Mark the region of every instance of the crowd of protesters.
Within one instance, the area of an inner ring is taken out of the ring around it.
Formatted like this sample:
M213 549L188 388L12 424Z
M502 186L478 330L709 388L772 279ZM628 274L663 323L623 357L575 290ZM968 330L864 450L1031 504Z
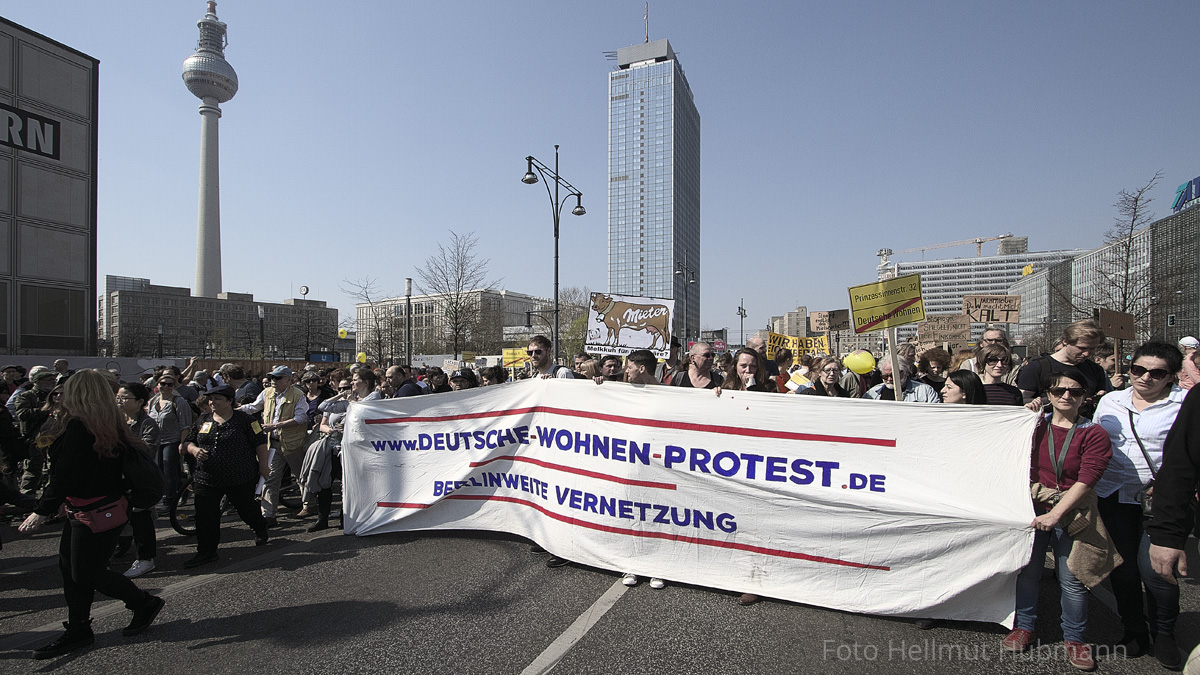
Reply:
M1109 577L1125 631L1119 643L1130 657L1150 652L1168 669L1182 664L1174 636L1179 607L1178 585L1154 571L1148 534L1154 482L1163 466L1163 450L1188 390L1200 381L1200 343L1190 336L1173 345L1150 341L1134 349L1126 374L1097 323L1082 320L1068 326L1052 352L1024 361L1015 356L1003 330L989 327L974 350L952 354L936 347L917 355L913 344L901 344L877 361L859 351L843 357L778 350L770 359L761 337L732 354L717 354L708 343L694 343L682 356L677 342L665 361L642 349L624 356L577 354L571 367L554 363L550 340L537 335L528 343L525 368L417 368L408 364L307 367L299 374L282 365L260 375L228 363L213 373L165 366L128 381L115 372L83 371L92 387L71 387L76 375L63 360L27 371L14 364L3 368L8 403L0 412L0 497L32 514L23 531L55 518L64 499L97 496L62 478L79 450L62 451L62 438L81 436L72 419L105 443L145 453L162 474L162 501L130 508L128 534L122 527L102 536L78 533L68 512L62 567L71 616L65 636L41 652L49 657L91 643L88 613L80 598L92 588L123 599L135 615L132 633L146 628L163 603L126 583L155 569L155 521L177 502L185 473L191 476L196 509L197 553L183 565L195 568L218 560L221 502L224 497L264 545L281 517L280 489L284 474L291 473L302 487L303 503L291 518L314 519L308 531L330 528L338 477L344 418L353 402L441 394L535 377L617 382L734 391L943 404L1024 406L1040 415L1030 452L1035 539L1029 562L1018 578L1014 628L1002 641L1002 649L1021 652L1033 642L1045 550L1052 549L1061 593L1061 623L1069 663L1086 671L1096 666L1085 638L1089 589ZM111 417L122 421L119 435L99 434L70 396L97 395L94 380L102 375L116 402ZM119 583L96 562L124 554L136 544L136 558ZM551 554L546 564L557 568L570 562ZM749 606L760 598L745 593L738 601ZM637 585L636 575L624 574L625 585ZM665 580L653 577L650 586L663 589Z

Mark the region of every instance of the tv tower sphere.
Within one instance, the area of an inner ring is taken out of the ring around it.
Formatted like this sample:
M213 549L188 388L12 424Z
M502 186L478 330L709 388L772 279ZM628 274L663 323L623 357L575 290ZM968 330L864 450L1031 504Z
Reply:
M231 65L225 60L223 51L227 43L226 33L227 25L217 19L215 0L208 0L206 16L197 23L200 33L196 52L183 62L182 73L183 80L191 93L200 99L211 98L216 99L218 103L224 103L233 98L238 88L237 76Z

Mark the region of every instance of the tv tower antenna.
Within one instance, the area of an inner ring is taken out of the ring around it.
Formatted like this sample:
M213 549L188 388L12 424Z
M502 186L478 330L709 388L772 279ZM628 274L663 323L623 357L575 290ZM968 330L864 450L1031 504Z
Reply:
M645 13L644 17L645 21L645 43L649 44L649 18L648 14L649 12L648 8L649 4L647 1L645 4Z

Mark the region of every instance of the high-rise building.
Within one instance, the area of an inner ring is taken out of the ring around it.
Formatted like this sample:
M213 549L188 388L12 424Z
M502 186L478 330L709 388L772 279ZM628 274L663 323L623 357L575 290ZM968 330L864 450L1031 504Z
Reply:
M0 17L0 353L34 355L94 355L97 230L98 62L95 58Z
M609 196L608 286L611 293L676 299L672 331L681 341L699 336L701 271L700 248L700 120L685 73L667 39L622 48L616 52L617 68L609 76Z
M1018 237L1007 243L1002 242L997 255L987 256L905 262L892 261L881 263L876 270L880 279L917 273L921 275L921 289L926 315L962 314L963 295L1005 295L1011 285L1020 279L1025 268L1031 266L1036 270L1044 269L1080 254L1082 250L1031 252L1027 251L1027 238ZM916 326L903 326L898 331L900 338L907 338L915 333ZM972 324L972 340L978 339L987 326L983 324ZM1026 314L1022 307L1021 322L1025 321ZM1017 326L1001 326L1013 331Z

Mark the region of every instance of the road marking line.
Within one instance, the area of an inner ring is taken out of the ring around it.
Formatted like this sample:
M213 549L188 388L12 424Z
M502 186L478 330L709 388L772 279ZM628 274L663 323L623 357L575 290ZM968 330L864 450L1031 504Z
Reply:
M553 669L557 664L615 604L626 591L626 587L619 578L612 586L585 611L528 666L522 671L521 675L543 675Z
M325 538L343 534L339 529L331 529L310 539L220 568L219 571L189 577L165 587L156 594L158 597L167 598L222 579L228 575L250 570L275 561L289 554L301 552L312 547L317 542ZM8 636L0 640L0 652L18 649L39 641L44 641L62 632L62 621L56 621L33 629ZM106 618L126 610L122 601L113 601L93 608L92 613L93 620Z

